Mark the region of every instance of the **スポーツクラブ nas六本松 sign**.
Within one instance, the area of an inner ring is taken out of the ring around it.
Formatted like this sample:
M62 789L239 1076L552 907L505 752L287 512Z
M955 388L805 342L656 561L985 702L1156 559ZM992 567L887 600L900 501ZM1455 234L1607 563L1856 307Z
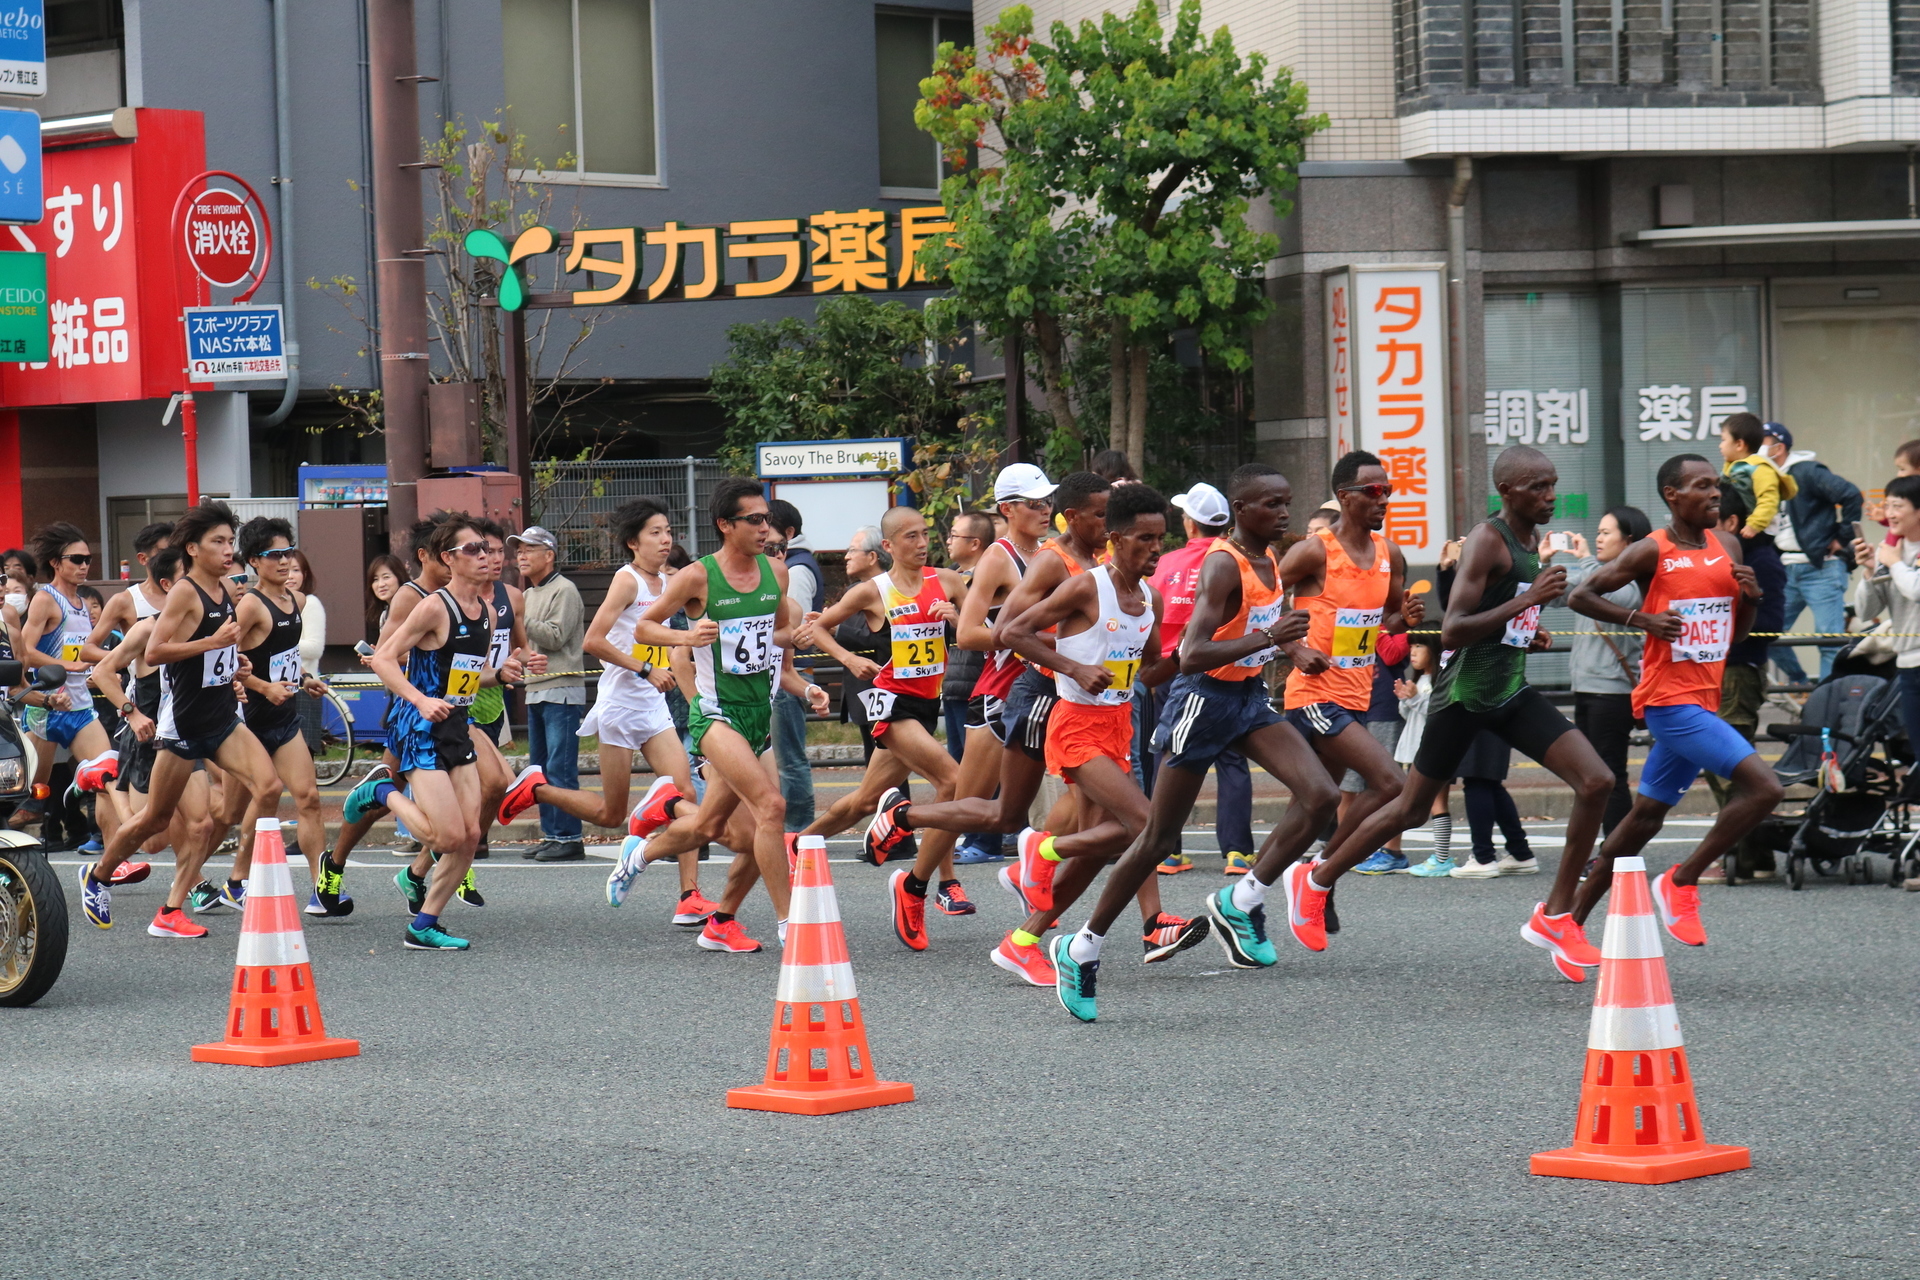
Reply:
M1328 273L1324 286L1328 348L1328 432L1332 459L1359 448L1379 456L1394 487L1383 532L1418 561L1437 554L1449 529L1448 386L1444 264L1354 265Z
M251 380L284 380L288 375L284 346L281 308L276 305L187 307L183 316L186 329L189 382L196 384Z
M935 288L918 256L925 243L955 230L942 206L825 212L810 217L737 221L711 226L685 226L671 220L658 228L625 227L557 232L538 225L519 233L510 244L490 229L470 232L464 244L470 254L502 264L499 304L507 310L691 300ZM583 287L543 292L538 286L557 264L560 276L578 276Z

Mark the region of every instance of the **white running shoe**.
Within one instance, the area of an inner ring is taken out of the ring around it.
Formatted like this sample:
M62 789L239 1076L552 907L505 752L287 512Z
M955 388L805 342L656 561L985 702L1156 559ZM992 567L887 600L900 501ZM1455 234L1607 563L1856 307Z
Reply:
M1527 875L1538 874L1540 870L1537 858L1519 859L1503 850L1495 864L1500 876Z
M615 864L606 881L606 894L610 905L617 908L622 905L629 893L633 883L645 869L645 858L646 840L640 837L629 835L623 841L621 855Z
M1483 863L1469 856L1461 865L1455 867L1448 873L1451 878L1472 879L1487 879L1498 878L1501 874L1498 861Z

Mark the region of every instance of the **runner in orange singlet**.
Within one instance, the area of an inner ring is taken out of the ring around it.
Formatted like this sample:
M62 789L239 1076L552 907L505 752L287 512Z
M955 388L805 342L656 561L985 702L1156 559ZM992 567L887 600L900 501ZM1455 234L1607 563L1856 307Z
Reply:
M1405 595L1405 554L1381 534L1393 490L1383 464L1371 453L1356 450L1340 458L1332 470L1332 486L1342 511L1331 528L1319 530L1290 549L1280 566L1281 585L1310 616L1308 637L1282 648L1295 662L1285 688L1286 717L1339 778L1347 768L1360 774L1366 788L1343 816L1328 845L1334 847L1372 813L1399 796L1402 776L1388 749L1361 722L1370 702L1379 635L1401 634L1424 619L1424 604ZM1261 864L1254 872L1272 884L1285 866Z
M1744 563L1739 537L1719 530L1720 476L1704 457L1686 453L1665 461L1656 481L1673 517L1669 526L1636 543L1574 590L1569 603L1578 613L1604 621L1639 627L1649 633L1632 710L1644 718L1656 741L1641 772L1635 804L1599 850L1601 861L1571 903L1575 919L1583 922L1610 885L1612 858L1639 854L1703 768L1733 781L1732 795L1699 845L1685 861L1661 873L1653 883L1655 905L1670 935L1686 945L1705 946L1706 935L1699 918L1698 877L1711 862L1731 851L1780 801L1784 789L1770 767L1732 727L1718 717L1726 652L1750 629L1762 591L1752 569ZM1600 597L1631 582L1641 585L1646 603L1620 617L1621 606Z

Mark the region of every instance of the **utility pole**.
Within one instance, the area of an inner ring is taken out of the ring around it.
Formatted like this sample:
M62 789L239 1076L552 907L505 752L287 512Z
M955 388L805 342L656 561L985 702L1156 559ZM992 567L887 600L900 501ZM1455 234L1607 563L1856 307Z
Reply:
M389 535L396 547L404 547L410 526L419 518L418 484L425 471L425 399L429 376L423 204L420 181L419 83L433 78L418 75L413 0L367 0L376 277L378 350L380 359L381 410L386 436Z

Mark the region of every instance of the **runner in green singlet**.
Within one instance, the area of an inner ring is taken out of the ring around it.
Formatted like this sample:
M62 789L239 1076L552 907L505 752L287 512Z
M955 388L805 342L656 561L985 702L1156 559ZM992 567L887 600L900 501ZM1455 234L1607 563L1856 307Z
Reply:
M776 781L763 769L758 757L769 743L772 686L781 669L780 651L791 645L789 630L781 625L787 571L760 553L768 507L758 482L732 478L717 486L710 512L723 542L719 550L677 572L635 625L635 643L692 648L695 687L688 701L692 750L708 761L752 815L754 859L782 924L788 911L790 878L785 849L785 805ZM675 855L681 842L699 843L692 817L680 819L647 843L643 858L647 863ZM748 939L731 937L740 929L731 913L716 912L707 925L720 944L709 949L758 950ZM673 630L667 622L682 610L692 622L691 630Z

